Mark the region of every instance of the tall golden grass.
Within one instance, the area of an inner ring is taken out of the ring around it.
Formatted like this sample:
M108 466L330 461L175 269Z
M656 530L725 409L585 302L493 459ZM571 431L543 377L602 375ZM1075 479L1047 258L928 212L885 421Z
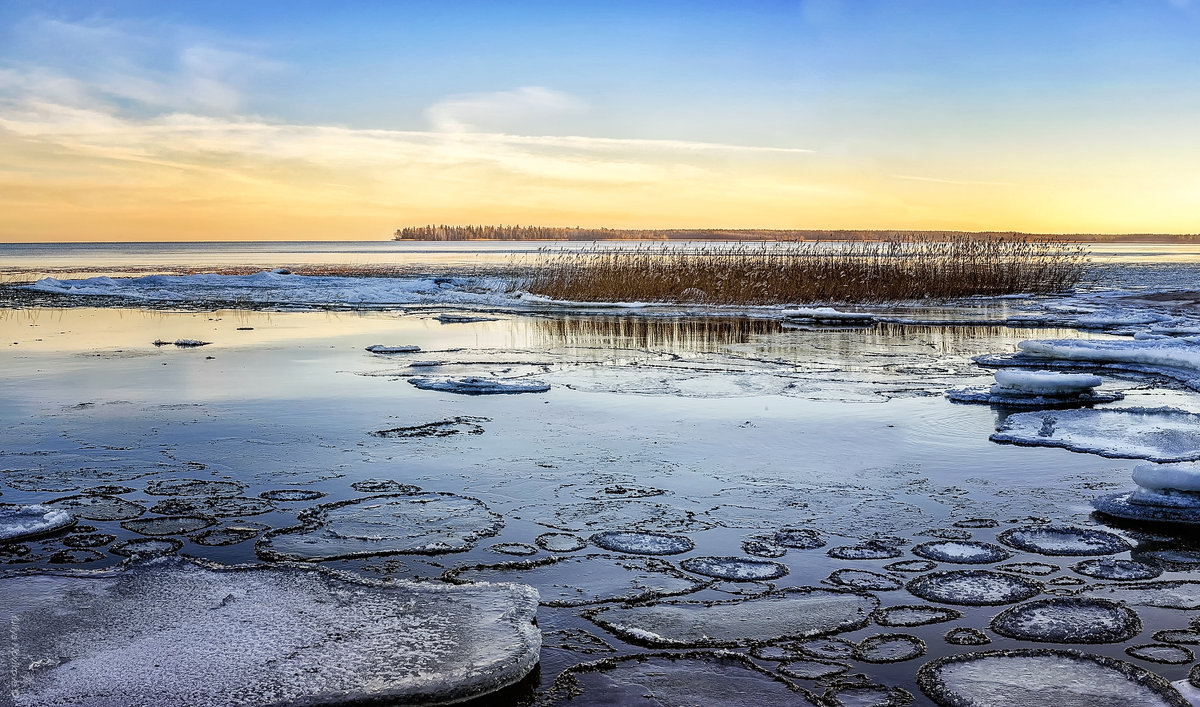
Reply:
M1084 246L1034 238L994 236L941 238L917 237L870 242L825 243L719 244L696 247L669 245L641 245L631 248L597 246L575 251L541 251L526 266L518 286L528 292L562 300L766 305L793 303L863 303L1025 293L1049 293L1067 290L1079 281L1088 263Z

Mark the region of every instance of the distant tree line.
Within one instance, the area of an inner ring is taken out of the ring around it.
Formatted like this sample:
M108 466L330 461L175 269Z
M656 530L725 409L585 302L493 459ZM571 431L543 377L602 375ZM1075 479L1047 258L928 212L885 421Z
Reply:
M782 230L760 229L625 229L505 225L426 225L402 228L395 231L394 240L443 241L483 240L540 241L593 241L616 240L689 241L877 241L919 239L949 240L969 236L984 238L1033 238L1052 237L1058 240L1089 242L1177 242L1200 243L1200 234L1034 234L1015 232L914 231L910 230Z

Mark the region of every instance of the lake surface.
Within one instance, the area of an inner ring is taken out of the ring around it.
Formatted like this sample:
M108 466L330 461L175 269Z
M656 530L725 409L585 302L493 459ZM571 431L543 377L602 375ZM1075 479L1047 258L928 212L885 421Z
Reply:
M1200 615L1200 548L1193 530L1121 524L1092 513L1094 497L1132 489L1131 472L1140 460L988 440L1019 409L951 403L946 390L992 384L992 372L972 357L1016 352L1025 340L1127 342L1159 335L1186 347L1199 314L1190 300L1145 298L1195 288L1199 248L1104 245L1100 265L1073 295L879 307L864 324L823 324L783 315L780 307L741 311L662 307L584 308L499 298L462 299L479 281L454 282L444 302L305 302L265 279L223 279L219 305L190 281L118 282L109 306L63 306L70 289L1 310L0 503L54 505L80 514L80 526L65 534L1 545L0 561L9 573L120 568L128 542L165 538L175 553L224 564L300 561L370 578L435 582L517 581L539 588L540 667L514 699L552 704L600 704L653 692L664 704L736 704L750 693L871 704L870 697L927 705L917 670L943 657L1009 649L1072 648L1178 682L1185 681L1194 660L1160 663L1128 652L1153 643L1161 655L1191 653L1189 627ZM385 243L186 245L0 246L8 277L109 275L212 264L281 267L391 261L421 272L466 272L545 244ZM1141 625L1088 643L1006 633L996 617L1013 606L1112 595L1134 611ZM813 628L730 625L724 617L771 615L768 602L800 601L817 590L846 592L882 609L917 605L945 611L867 613L846 625ZM1108 408L1200 412L1197 391L1154 372L1101 369L1102 389L1125 394ZM1082 563L1099 557L1138 562L1184 588L1135 596L1120 582L1090 576ZM1119 543L1101 554L1053 555L1012 538L1045 527L1080 528ZM412 384L434 378L545 382L548 392L464 396ZM987 578L959 585L939 572L982 569L1033 589L986 604L965 603ZM981 631L987 646L948 642L952 628ZM968 540L998 554L975 564L962 563ZM420 347L415 352L378 354L365 349L377 345ZM266 287L268 305L235 306ZM372 526L365 540L336 523ZM805 644L805 635L826 635L839 640ZM1115 431L1117 445L1128 443L1132 429Z

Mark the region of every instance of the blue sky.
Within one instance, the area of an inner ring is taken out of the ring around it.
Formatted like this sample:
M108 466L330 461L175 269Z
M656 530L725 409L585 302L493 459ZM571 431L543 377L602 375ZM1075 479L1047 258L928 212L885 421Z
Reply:
M222 196L210 163L240 172L274 209L313 201L312 173L324 171L339 185L339 150L349 150L343 170L376 175L368 199L330 200L314 228L333 229L339 207L349 228L383 229L387 223L519 220L591 225L1007 229L1069 231L1196 231L1185 215L1200 204L1200 186L1190 166L1200 154L1191 128L1200 116L1200 3L1178 0L1107 2L661 2L545 3L353 2L6 2L0 5L0 137L16 156L0 172L0 186L13 186L15 218L0 222L0 238L49 237L66 223L47 216L56 197L118 233L160 228L158 218L100 211L83 194L99 194L105 177L120 174L128 204L168 161L177 187L213 204L203 226L235 237L268 224L265 211L252 219L242 190L229 194L229 227L220 226ZM425 161L428 181L381 157L367 166L354 157L369 140L384 139L370 131L389 131L394 152ZM407 146L450 134L472 143L417 156ZM497 136L594 139L591 143L514 142ZM146 194L159 208L180 208L181 196ZM289 185L282 162L311 173ZM424 194L417 203L386 195L411 188ZM588 184L586 166L598 164L599 183ZM221 149L220 124L237 133ZM294 231L284 219L268 235ZM312 138L337 128L336 142ZM134 145L139 130L158 136ZM187 137L173 149L169 130ZM74 175L65 152L79 153ZM205 139L192 142L203 119ZM250 142L247 122L261 127Z

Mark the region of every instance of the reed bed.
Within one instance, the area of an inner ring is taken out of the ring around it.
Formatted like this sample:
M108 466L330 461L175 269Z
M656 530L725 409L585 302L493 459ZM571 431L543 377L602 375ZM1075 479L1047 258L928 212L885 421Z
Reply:
M908 238L872 242L741 244L718 244L695 247L675 245L648 245L629 248L598 246L576 251L541 251L526 265L518 286L525 291L555 299L586 302L604 301L762 305L796 303L863 303L1025 293L1050 293L1068 290L1078 282L1088 265L1084 246L1034 238L973 236L944 239Z

